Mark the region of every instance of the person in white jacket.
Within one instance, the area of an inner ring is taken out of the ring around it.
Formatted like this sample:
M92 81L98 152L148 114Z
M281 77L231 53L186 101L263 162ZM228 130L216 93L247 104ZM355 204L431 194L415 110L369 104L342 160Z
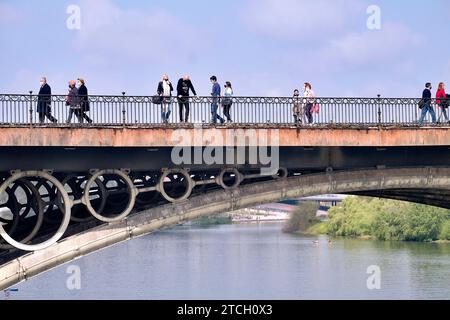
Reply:
M304 85L304 96L306 99L306 104L304 108L308 121L309 124L312 124L313 122L312 110L314 101L313 98L315 97L314 92L312 89L312 88L311 84L306 82Z

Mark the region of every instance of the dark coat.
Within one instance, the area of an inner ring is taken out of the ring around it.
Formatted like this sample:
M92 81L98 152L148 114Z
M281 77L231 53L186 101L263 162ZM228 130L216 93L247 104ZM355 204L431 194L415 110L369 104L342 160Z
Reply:
M71 109L75 109L79 108L79 103L78 90L76 87L69 89L68 97L68 101Z
M424 104L429 105L431 104L431 96L432 98L431 90L427 88L423 91L422 97Z
M40 88L38 96L37 109L37 113L49 113L51 110L51 87L47 84L46 84Z
M163 95L164 91L163 86L163 82L161 82L163 81L159 82L157 90L157 94L159 95ZM172 94L173 88L172 83L170 83L170 96L172 96Z
M179 79L177 86L177 96L189 97L189 90L191 90L194 95L197 95L193 85L190 79L185 81L182 77L181 79Z
M80 102L81 109L85 112L91 111L90 110L90 105L88 95L88 90L86 86L85 85L81 85L78 89L78 94Z

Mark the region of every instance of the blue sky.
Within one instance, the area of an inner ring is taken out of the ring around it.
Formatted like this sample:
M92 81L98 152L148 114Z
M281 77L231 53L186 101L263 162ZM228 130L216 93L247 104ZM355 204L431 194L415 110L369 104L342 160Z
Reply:
M0 93L23 93L38 89L40 75L46 75L54 93L65 94L68 80L79 77L85 77L91 94L119 94L124 91L131 95L153 95L163 72L168 74L174 83L185 73L190 74L199 94L207 96L210 92L209 76L218 75L219 82L232 81L236 96L290 96L294 88L301 87L305 81L311 82L318 96L375 96L379 93L386 97L416 96L420 94L426 81L431 81L436 86L439 81L450 82L450 0L417 1L393 0L374 1L356 0L231 0L224 2L207 1L79 0L66 1L56 0L0 0L0 40L2 44L0 64ZM368 17L366 10L369 5L378 5L381 9L381 30L369 30L366 25ZM81 10L81 30L70 30L65 26L69 16L66 12L68 5L78 5Z

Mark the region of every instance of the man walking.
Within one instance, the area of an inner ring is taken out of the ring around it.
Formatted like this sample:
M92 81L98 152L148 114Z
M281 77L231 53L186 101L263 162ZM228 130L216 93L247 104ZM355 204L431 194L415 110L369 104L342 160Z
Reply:
M189 75L184 75L183 78L180 78L177 85L177 92L179 108L180 120L181 124L183 122L189 122L190 107L189 94L189 90L191 90L195 97L196 96L197 96L196 92L192 83L190 79ZM183 117L183 109L185 109L185 116L183 120Z
M42 77L40 81L40 89L38 94L37 111L38 115L39 113L39 120L40 124L44 123L46 117L53 123L57 123L57 119L54 118L51 114L51 87L48 85L45 77Z
M432 118L432 123L435 124L436 122L436 115L431 103L431 99L432 95L431 90L432 88L431 83L426 83L426 86L423 92L422 97L421 104L422 110L420 118L418 122L420 126L423 125L423 122L426 115L429 112Z
M221 89L216 76L211 76L210 80L213 86L212 85L212 90L211 97L212 95L211 112L212 117L211 122L212 123L216 124L218 119L219 119L222 125L225 121L221 116L217 114L217 111L221 93Z

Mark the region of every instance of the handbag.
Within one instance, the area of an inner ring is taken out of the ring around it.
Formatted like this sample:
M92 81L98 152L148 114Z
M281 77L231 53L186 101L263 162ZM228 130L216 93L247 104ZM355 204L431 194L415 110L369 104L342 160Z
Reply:
M446 109L449 107L450 103L450 95L448 94L446 94L446 98L441 100L441 102L440 107Z
M232 98L230 97L224 97L222 100L222 105L225 106L230 106L232 103Z
M421 99L418 104L419 109L423 109L425 105L425 103L424 99Z
M163 96L157 95L158 96L153 96L152 99L152 103L155 104L162 104L163 100Z
M316 103L316 105L315 103L311 109L311 113L319 113L320 109L320 105Z

